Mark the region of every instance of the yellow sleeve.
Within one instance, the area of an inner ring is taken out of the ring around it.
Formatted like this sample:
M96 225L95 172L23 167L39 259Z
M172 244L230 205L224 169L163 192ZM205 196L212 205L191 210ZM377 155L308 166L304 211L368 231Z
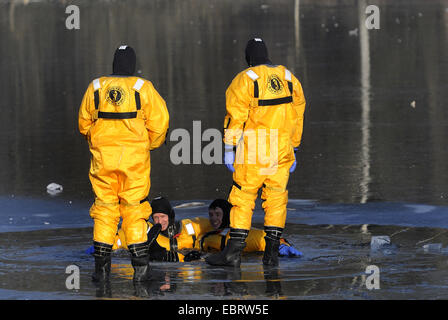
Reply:
M264 251L266 245L264 237L266 235L264 231L260 229L253 228L251 228L246 239L246 247L243 252L253 252Z
M197 217L192 219L185 219L181 220L182 230L180 234L177 239L178 250L187 249L200 249L200 241L203 235L209 231L214 230L210 223L208 218ZM188 230L192 231L191 230L191 226L195 232L193 234L189 234Z
M303 131L303 124L305 107L306 103L303 91L301 84L297 78L293 75L293 104L297 114L298 118L298 127L294 134L292 138L292 143L294 148L296 148L300 145Z
M264 251L266 245L265 240L264 238L266 234L263 230L254 228L251 228L246 239L246 246L243 252L255 252ZM226 244L230 236L230 231L226 236Z
M95 108L94 102L94 98L93 85L91 82L84 95L81 105L79 109L78 124L79 130L82 135L87 136L90 129L93 123L93 119L92 114Z
M168 251L170 251L170 242L169 238L165 236L160 233L156 239L156 241L159 245L160 246ZM151 227L152 229L153 225L151 222L147 221L147 224L150 229Z
M167 250L168 251L172 250L171 249L170 243L170 239L167 237L161 234L159 234L156 240L160 247L161 247Z
M146 92L143 96L142 103L142 110L144 111L146 120L145 125L149 133L150 143L150 150L155 149L162 145L165 140L168 128L169 128L169 114L167 109L165 100L161 97L154 87L150 81L145 81L144 86L145 90L140 90Z
M224 143L228 145L236 145L241 137L245 122L247 121L249 114L249 109L251 101L253 97L253 82L245 72L242 72L235 77L226 91L226 109L227 113L224 122Z
M221 251L221 244L223 236L223 235L219 234L216 234L210 235L203 240L203 251L207 252L216 250ZM196 242L199 244L197 248L197 249L201 250L200 245L200 241Z
M204 235L206 233L213 230L213 228L210 223L209 219L204 217L195 217L197 218L193 218L191 221L194 225L195 233L196 231L196 236L198 239Z

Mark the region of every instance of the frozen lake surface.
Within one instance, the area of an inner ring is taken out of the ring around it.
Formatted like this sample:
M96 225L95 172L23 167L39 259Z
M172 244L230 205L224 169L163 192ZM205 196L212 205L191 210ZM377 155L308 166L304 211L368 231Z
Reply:
M2 210L0 217L0 275L0 298L5 299L95 299L99 297L110 297L122 299L166 299L170 300L259 299L448 299L448 256L444 248L448 245L448 229L442 216L448 213L448 207L401 203L371 203L359 205L328 204L310 200L290 200L288 207L288 222L284 235L298 249L304 253L302 258L281 257L279 268L264 270L261 261L261 252L244 255L240 269L207 266L203 260L189 263L152 263L155 279L146 286L134 287L132 283L132 269L127 251L120 250L113 253L111 285L109 289L97 288L90 280L94 265L93 258L84 251L91 245L92 223L88 214L88 204L61 200L3 199L0 202L8 210ZM208 200L194 200L190 202L174 200L174 206L194 202L195 205L176 209L177 219L207 215ZM69 264L81 267L80 290L68 290L64 284L68 275L64 272ZM372 265L378 266L380 273L380 290L370 290L366 288L367 275L366 268ZM370 246L371 238L380 235L390 236L391 245L374 251ZM258 204L254 214L254 226L262 227L263 214ZM442 250L424 250L426 244L441 244Z

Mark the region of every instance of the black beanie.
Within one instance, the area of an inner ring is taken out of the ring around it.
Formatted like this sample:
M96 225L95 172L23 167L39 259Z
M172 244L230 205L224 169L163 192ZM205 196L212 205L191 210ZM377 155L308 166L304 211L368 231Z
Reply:
M151 201L152 214L158 213L162 213L165 214L169 216L169 223L170 225L174 223L175 217L175 213L170 203L166 198L162 197L158 197L156 198Z
M228 228L230 225L230 211L232 207L232 206L227 200L221 199L216 199L210 204L209 209L215 209L218 207L222 209L223 213L222 223L221 224L219 228L220 229Z
M135 74L136 64L136 56L135 52L132 47L124 45L116 49L114 56L113 65L113 75L127 75L129 76Z
M268 53L267 48L263 40L259 38L255 38L248 41L247 45L245 50L246 60L249 66L254 66L262 64L266 64L271 63L269 59L268 58Z

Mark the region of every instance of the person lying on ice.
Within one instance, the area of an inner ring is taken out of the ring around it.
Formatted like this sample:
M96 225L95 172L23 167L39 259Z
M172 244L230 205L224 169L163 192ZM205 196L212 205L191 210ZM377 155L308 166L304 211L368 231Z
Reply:
M203 235L198 243L199 248L195 248L206 252L219 250L218 251L223 250L230 236L230 213L232 206L227 200L221 199L216 199L209 205L209 221L213 228L213 230ZM266 234L263 230L252 227L250 230L246 239L246 246L243 252L264 252L266 245L265 238ZM286 239L281 238L278 252L279 256L302 256L302 253L294 248ZM193 255L192 251L189 255Z
M155 261L182 262L187 262L200 259L202 255L200 251L205 252L220 250L224 247L229 237L229 220L231 205L227 200L221 199L217 199L212 202L209 207L209 218L202 217L198 217L191 219L184 219L180 221L175 221L175 213L167 199L161 197L153 200L151 204L153 212L152 216L154 224L148 221L148 233L151 233L151 229L160 224L161 231L157 238L157 241L153 241L149 249L150 255L150 260ZM265 231L252 227L246 240L247 245L243 252L263 252L265 247ZM302 253L294 248L286 239L282 238L279 250L279 256L302 256ZM124 232L120 229L117 234L115 243L113 249L127 249ZM152 235L157 234L154 229Z

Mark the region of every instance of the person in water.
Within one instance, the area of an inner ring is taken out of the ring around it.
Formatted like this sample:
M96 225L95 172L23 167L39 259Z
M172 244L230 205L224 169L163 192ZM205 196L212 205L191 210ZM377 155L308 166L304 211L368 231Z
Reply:
M222 251L230 237L230 214L232 206L227 200L221 199L216 199L209 205L209 220L213 230L203 235L199 242L199 250L207 252L215 250ZM264 252L266 245L265 238L266 234L263 230L252 227L249 231L246 240L246 245L243 252ZM281 256L300 256L303 254L296 249L285 239L281 237L278 253Z
M176 221L175 216L175 212L167 198L163 197L159 197L152 200L151 205L152 210L151 221L147 220L148 234L148 241L152 242L149 248L149 257L150 261L183 262L186 253L195 247L199 247L198 242L201 237L208 232L214 230L207 218L198 217L191 219L184 219ZM120 228L117 234L113 250L122 248L127 250L127 244L125 235ZM186 261L189 261L200 258L194 254L190 254ZM156 241L151 241L154 236Z
M195 248L201 236L212 230L210 223L207 219L202 218L184 219L176 221L175 216L175 212L167 198L160 197L153 200L151 203L153 210L152 218L154 225L161 224L161 232L149 249L150 260L161 261L175 262L192 261L201 257L190 254L186 256L183 254L189 249ZM151 229L151 223L148 222L148 225Z
M156 235L156 241L152 241L149 250L150 261L181 262L186 262L201 259L203 253L213 251L219 251L223 249L230 236L229 234L230 214L232 206L227 200L221 199L214 200L209 206L209 218L202 217L198 217L191 219L175 220L175 212L167 198L160 197L155 199L150 203L153 210L152 218L153 222L148 222L148 235L148 239ZM263 252L266 246L265 239L265 231L252 227L246 239L247 245L243 252ZM281 242L278 253L280 256L301 257L302 253L296 249L285 239L281 238ZM113 249L127 249L124 232L119 229ZM155 231L156 228L160 228L159 232Z

